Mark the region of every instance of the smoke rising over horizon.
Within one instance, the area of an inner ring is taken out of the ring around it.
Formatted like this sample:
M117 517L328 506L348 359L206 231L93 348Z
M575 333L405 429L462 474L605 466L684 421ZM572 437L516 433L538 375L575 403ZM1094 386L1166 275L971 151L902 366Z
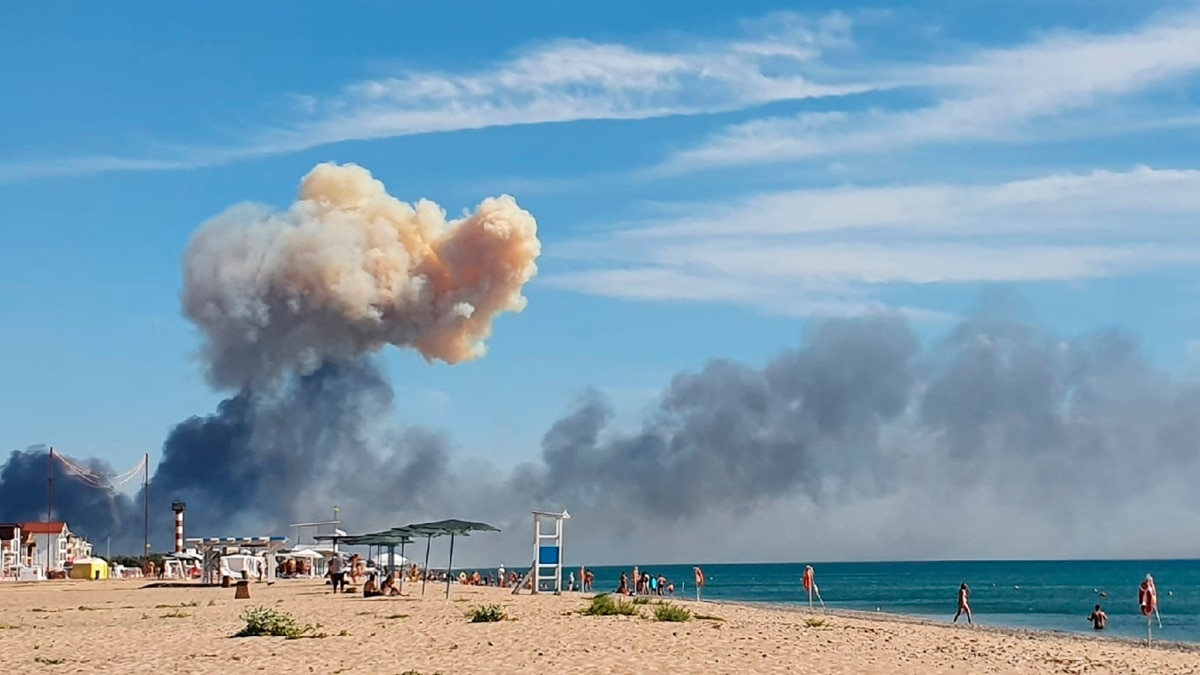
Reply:
M496 315L523 309L522 287L536 274L536 222L509 197L485 200L475 214L451 223L429 202L407 207L358 166L320 165L301 181L300 200L282 214L260 207L237 206L200 227L184 254L183 313L203 330L202 360L210 384L231 394L211 414L189 418L170 431L150 485L152 542L159 551L171 545L170 500L188 501L188 535L287 534L286 523L322 517L336 503L356 532L446 516L490 521L506 531L475 545L487 547L487 561L521 562L529 551L528 511L568 508L568 559L579 562L1194 555L1188 543L1200 535L1200 494L1191 483L1200 462L1192 445L1200 434L1200 385L1153 368L1131 336L1111 329L1064 341L1037 325L987 306L963 320L940 342L924 347L905 319L884 313L815 322L797 346L782 350L761 367L720 358L672 378L635 428L618 428L610 404L595 392L583 395L544 435L539 455L514 468L454 463L451 438L433 429L393 426L394 391L372 355L389 344L454 364L479 357ZM141 500L60 480L55 483L55 513L97 543L110 534L126 550L141 549ZM0 521L45 518L46 450L14 452L0 468Z
M288 385L294 389L255 401L238 396L225 402L215 416L185 421L169 436L151 498L189 495L189 532L285 525L285 515L311 517L335 503L356 516L353 530L391 526L429 517L473 517L501 524L507 533L479 543L492 558L519 562L528 548L527 513L534 508L570 509L570 556L588 561L753 559L1188 556L1200 503L1191 478L1200 467L1192 442L1200 433L1200 386L1158 371L1145 360L1131 336L1105 330L1064 342L1021 320L989 317L986 312L963 321L943 340L924 350L904 319L883 315L825 321L810 330L799 347L782 351L761 367L720 359L672 379L636 429L614 428L612 409L598 393L585 394L544 436L541 455L509 472L492 467L457 469L446 437L426 429L389 427L392 388L367 361L343 368L325 367ZM44 515L45 454L40 460L16 454L0 472L5 488L27 470L33 477L28 490ZM242 504L241 509L192 509L205 503ZM295 425L314 405L328 413ZM227 454L204 455L183 451L196 446ZM162 542L169 542L169 516L162 516ZM140 537L141 517L135 508L133 532Z

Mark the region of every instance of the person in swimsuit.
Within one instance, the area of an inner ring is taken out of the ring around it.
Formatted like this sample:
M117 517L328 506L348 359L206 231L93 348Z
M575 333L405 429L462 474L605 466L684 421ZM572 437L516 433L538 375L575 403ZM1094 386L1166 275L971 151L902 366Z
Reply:
M963 581L958 592L958 608L952 623L956 623L961 615L965 614L967 618L968 624L973 626L973 620L972 611L969 605L969 598L970 590L967 584Z
M619 579L619 584L618 588L617 593L621 595L629 595L628 578L625 572L622 572Z
M1094 611L1089 615L1088 620L1092 622L1094 630L1104 630L1106 627L1108 615L1102 610L1101 605L1097 604L1094 608Z

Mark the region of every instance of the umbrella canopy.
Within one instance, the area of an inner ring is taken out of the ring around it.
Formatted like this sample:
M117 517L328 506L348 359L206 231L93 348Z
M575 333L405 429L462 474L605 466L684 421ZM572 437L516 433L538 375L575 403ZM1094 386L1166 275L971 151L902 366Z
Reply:
M500 532L500 529L487 523L454 519L407 525L406 529L420 536L468 536L472 532Z
M425 563L426 578L428 574L429 547L432 538L450 535L450 544L446 583L446 597L449 598L454 545L455 536L468 536L472 532L500 532L500 529L487 523L454 519L415 524L411 524L402 529L418 536L427 536L427 547ZM423 577L422 586L422 592L424 592L425 579Z

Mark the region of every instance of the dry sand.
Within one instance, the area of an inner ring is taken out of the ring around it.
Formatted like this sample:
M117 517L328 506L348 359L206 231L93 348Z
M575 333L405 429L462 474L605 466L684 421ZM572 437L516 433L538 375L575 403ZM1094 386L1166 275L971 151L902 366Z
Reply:
M251 584L251 600L233 600L233 588L143 588L145 581L86 582L0 583L0 673L74 672L301 673L639 673L1158 673L1200 673L1200 652L1178 648L1150 648L1113 640L952 627L884 617L859 617L705 602L678 603L716 619L697 618L685 623L657 622L643 606L644 618L583 616L575 612L587 604L582 595L513 596L501 589L453 587L451 601L443 600L443 586L430 585L424 596L406 584L406 598L364 598L347 594L333 597L319 581L283 581L273 586ZM284 610L328 635L317 639L231 638L242 626L240 612L257 604ZM492 603L503 605L511 621L470 624L465 615L469 608Z

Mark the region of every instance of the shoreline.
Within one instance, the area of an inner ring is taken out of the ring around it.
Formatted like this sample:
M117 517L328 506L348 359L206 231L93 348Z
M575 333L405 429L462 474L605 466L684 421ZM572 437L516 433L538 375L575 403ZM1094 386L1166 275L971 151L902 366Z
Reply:
M977 623L973 628L935 620L921 616L886 612L873 612L832 608L810 610L805 606L799 606L789 603L781 603L746 601L716 601L704 600L701 605L722 605L769 609L800 613L806 615L828 615L846 619L918 625L953 630L967 630L1021 638L1051 638L1090 642L1112 643L1127 646L1186 653L1200 654L1200 641L1190 642L1154 639L1148 647L1145 640L1117 635L1094 634L1078 632L990 625ZM689 605L695 604L696 600L684 600Z

